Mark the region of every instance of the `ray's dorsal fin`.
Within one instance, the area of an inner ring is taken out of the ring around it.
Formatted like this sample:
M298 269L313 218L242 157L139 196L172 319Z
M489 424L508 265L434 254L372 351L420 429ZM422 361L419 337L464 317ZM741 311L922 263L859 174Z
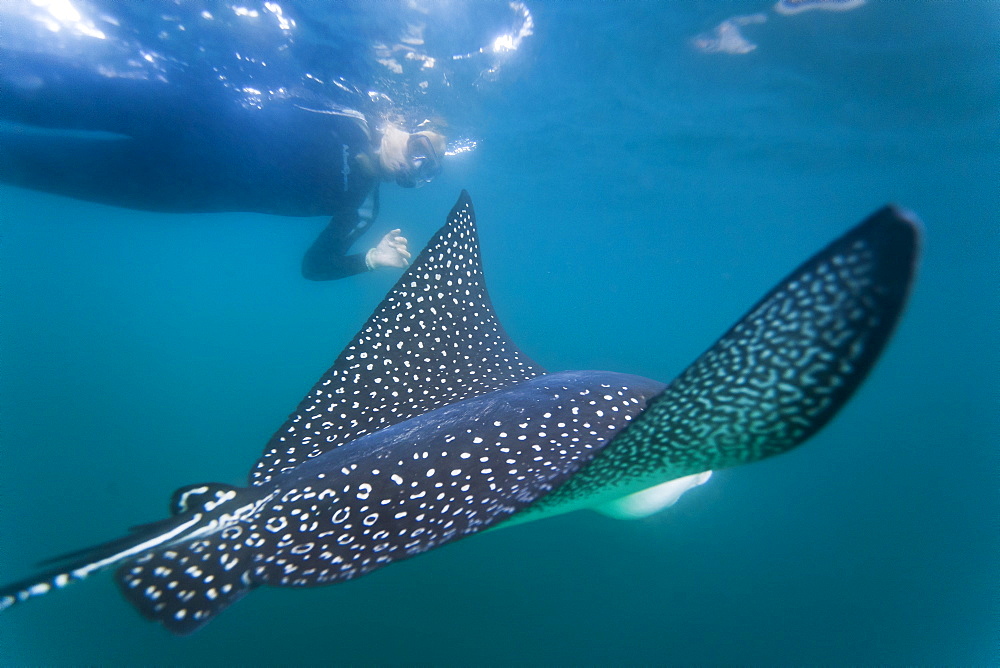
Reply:
M435 235L354 338L270 441L250 475L250 484L259 485L311 458L368 434L448 404L500 389L544 373L543 369L520 352L506 334L494 313L483 276L474 213L469 194L463 190L445 225Z
M817 432L841 409L873 367L899 319L913 281L918 254L919 224L913 215L887 205L801 265L774 288L660 394L649 402L648 408L573 478L529 510L539 513L586 498L613 499L661 481L748 463L791 450Z

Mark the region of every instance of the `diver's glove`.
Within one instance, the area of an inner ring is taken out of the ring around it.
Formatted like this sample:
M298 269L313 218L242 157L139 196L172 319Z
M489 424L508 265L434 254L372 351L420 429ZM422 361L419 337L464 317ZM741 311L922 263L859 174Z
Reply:
M407 238L400 236L401 229L395 229L386 234L375 247L367 251L365 261L369 271L381 267L406 267L411 254L407 249Z

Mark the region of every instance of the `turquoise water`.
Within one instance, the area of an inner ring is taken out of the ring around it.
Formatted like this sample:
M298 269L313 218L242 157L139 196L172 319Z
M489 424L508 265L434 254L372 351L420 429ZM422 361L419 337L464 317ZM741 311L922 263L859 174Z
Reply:
M306 590L259 589L193 636L179 639L137 617L106 574L0 614L0 662L7 664L501 664L580 665L801 663L984 664L1000 662L998 538L998 206L1000 202L1000 9L994 2L871 2L851 11L778 15L764 3L529 3L536 27L499 85L479 93L455 125L478 141L477 149L451 158L442 177L417 192L384 187L381 217L369 239L400 225L418 248L440 224L463 187L476 203L487 278L498 314L521 349L548 369L611 369L667 380L679 372L792 267L880 205L891 200L917 212L925 224L924 258L909 310L878 367L841 415L803 448L766 462L721 472L663 514L630 523L583 512L472 538L345 584ZM119 535L129 526L163 517L172 489L196 481L242 482L263 445L395 281L391 272L320 285L299 278L298 260L324 221L237 214L173 215L137 213L0 186L0 439L0 572L4 581L28 575L35 561ZM700 53L691 42L731 16L759 13L767 20L738 28L757 49L743 53Z

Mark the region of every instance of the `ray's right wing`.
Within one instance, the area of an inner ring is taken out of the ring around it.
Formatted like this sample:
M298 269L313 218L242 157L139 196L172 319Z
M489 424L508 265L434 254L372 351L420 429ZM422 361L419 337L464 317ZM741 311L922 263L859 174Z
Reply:
M745 464L789 451L819 431L846 403L877 361L900 317L912 285L918 253L919 225L913 216L894 207L883 208L815 255L783 280L649 404L641 414L577 475L538 503L537 512L603 491L605 498L616 489L625 494L634 492L637 484L672 480L698 473Z

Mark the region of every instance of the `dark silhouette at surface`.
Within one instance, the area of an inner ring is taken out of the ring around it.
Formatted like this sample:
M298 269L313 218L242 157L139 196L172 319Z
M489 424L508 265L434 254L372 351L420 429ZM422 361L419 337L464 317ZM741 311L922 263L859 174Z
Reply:
M330 223L303 257L302 275L314 280L338 279L382 266L406 266L406 241L394 231L366 253L347 254L352 244L370 227L377 212L378 181L391 178L406 187L430 180L439 170L444 138L432 132L409 134L397 128L372 129L361 112L338 106L306 91L279 89L259 98L206 77L186 77L183 83L105 75L55 58L7 53L0 74L0 119L10 122L0 132L0 180L14 185L100 203L148 211L195 213L208 212L252 212L288 216L331 216ZM358 210L373 195L372 216L359 215Z

